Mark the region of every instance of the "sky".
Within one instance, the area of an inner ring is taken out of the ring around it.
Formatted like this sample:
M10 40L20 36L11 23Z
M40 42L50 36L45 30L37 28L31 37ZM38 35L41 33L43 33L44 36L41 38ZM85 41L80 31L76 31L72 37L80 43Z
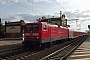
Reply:
M2 19L2 23L5 23L3 22L8 21L13 22L23 20L26 22L35 22L36 20L37 19L43 17L41 16L45 16L47 18L51 18L52 16L57 17L58 17L61 15L59 14L61 10L63 15L64 13L65 15L67 20L71 20L72 21L68 21L68 25L70 25L73 30L83 31L88 30L88 25L90 25L90 7L89 9L90 5L90 0L81 0L83 1L79 0L0 0L0 18ZM76 22L76 19L80 19L78 20Z

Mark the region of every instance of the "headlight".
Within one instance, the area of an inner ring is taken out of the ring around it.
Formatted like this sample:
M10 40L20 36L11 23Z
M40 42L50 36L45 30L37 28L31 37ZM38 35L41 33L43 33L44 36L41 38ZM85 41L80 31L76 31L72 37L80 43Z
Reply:
M36 38L39 39L39 37Z
M33 36L39 36L39 33L33 33Z
M24 36L30 36L30 33L25 33Z
M24 33L22 39L24 42Z
M24 37L22 39L24 42Z

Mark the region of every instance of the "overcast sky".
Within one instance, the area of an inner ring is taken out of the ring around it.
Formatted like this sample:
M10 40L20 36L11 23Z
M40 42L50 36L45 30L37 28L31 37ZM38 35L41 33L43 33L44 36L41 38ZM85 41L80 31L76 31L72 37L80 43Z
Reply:
M35 22L36 20L37 19L43 17L41 16L46 16L47 19L48 17L51 18L53 16L57 17L61 16L59 14L61 10L63 15L64 14L65 14L67 19L70 20L77 19L79 19L77 23L76 22L75 20L73 21L68 21L68 24L72 26L70 27L74 30L82 29L80 30L82 31L86 31L84 30L88 29L88 25L90 25L90 0L0 0L0 16L2 19L3 24L5 21L12 21L10 22L14 21L18 21L22 19L23 20L25 20L25 22Z

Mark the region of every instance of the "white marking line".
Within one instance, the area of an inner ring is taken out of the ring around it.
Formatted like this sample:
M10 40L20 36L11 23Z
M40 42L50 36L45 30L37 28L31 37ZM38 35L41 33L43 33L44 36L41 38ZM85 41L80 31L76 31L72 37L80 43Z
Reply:
M76 51L73 53L78 52L76 53L83 52L89 52L90 54L90 51L88 50L84 51Z
M79 49L84 50L90 50L90 49L86 48L79 48L76 50L81 50Z
M90 60L90 58L83 58L81 59L68 59L71 60Z
M90 50L89 48L83 48L85 49L81 49L82 50ZM79 49L77 49L77 50L81 50Z
M78 52L76 51L73 53L90 53L90 51L82 51Z
M73 55L69 57L75 57L86 56L90 56L90 54L83 54L85 55L82 54L80 55Z
M90 49L85 48L81 49L83 48L78 48L78 49L74 51L76 52L82 52L86 51L90 52Z

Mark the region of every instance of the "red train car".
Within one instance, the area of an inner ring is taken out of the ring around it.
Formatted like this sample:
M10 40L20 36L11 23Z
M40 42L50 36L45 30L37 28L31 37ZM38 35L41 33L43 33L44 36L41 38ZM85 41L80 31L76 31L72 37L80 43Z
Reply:
M79 32L77 31L73 31L74 38L78 37L79 36Z
M49 43L60 41L64 39L68 39L69 33L69 29L61 27L59 27L56 25L47 24L46 22L36 22L32 23L29 23L25 24L24 31L24 41L21 43L28 45L29 44L30 45L34 45L41 46L47 44L51 44Z
M77 37L85 35L85 32L75 31L74 31L70 29L69 30L69 37L70 39L77 38Z
M82 36L86 34L86 32L79 32L79 35Z

